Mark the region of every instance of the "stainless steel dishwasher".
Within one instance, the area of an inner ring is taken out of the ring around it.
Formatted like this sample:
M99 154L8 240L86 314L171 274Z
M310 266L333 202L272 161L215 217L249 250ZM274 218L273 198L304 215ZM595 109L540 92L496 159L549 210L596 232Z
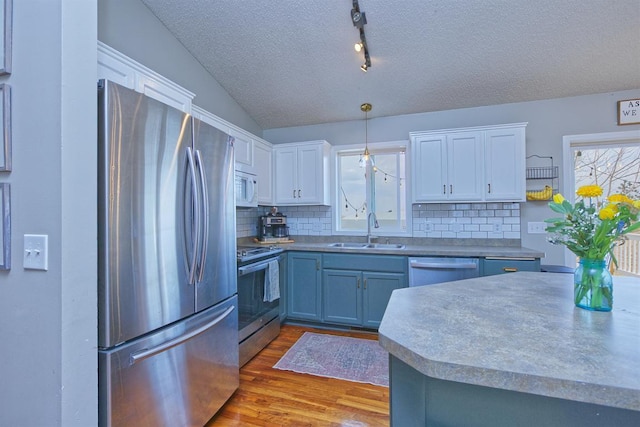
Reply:
M479 276L479 258L459 258L437 257L409 257L409 287L428 285L471 278Z

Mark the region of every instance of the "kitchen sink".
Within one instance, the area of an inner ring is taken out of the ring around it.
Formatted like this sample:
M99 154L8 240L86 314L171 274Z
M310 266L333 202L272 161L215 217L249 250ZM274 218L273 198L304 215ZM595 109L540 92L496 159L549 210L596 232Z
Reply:
M401 249L405 248L405 245L399 244L391 244L373 243L369 244L363 243L348 243L340 242L338 243L332 243L328 246L336 248L355 249Z
M368 246L366 243L345 243L339 242L341 243L333 243L329 244L330 247L341 248L364 248Z
M373 244L369 244L365 245L365 248L376 249L404 249L406 245L400 244L389 244L375 243L371 243Z

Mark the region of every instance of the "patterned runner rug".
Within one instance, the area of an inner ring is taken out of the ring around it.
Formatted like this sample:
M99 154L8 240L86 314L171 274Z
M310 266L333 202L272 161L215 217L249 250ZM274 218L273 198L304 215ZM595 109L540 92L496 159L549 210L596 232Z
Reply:
M277 369L309 374L388 387L388 353L378 344L377 340L372 340L306 332L301 337L273 367Z

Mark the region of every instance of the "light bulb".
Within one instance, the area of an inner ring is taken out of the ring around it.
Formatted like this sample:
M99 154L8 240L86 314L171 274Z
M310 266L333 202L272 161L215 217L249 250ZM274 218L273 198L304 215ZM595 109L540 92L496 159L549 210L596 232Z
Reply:
M354 44L354 48L356 52L361 52L361 51L363 47L363 46L361 42Z

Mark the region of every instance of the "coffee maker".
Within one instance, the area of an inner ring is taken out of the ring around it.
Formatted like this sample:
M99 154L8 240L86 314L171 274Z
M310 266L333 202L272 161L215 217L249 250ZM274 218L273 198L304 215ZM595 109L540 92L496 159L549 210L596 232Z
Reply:
M272 208L269 214L259 217L258 232L258 239L263 242L283 242L289 240L289 228L287 225L287 221L286 216L281 213L277 212L277 208Z

